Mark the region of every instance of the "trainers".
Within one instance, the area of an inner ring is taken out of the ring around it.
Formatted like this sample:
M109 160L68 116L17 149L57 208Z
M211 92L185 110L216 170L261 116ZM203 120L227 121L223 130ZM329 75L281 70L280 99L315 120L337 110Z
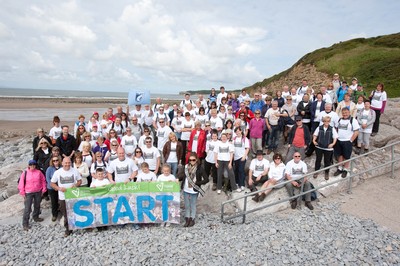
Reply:
M259 198L260 203L261 202L266 198L266 194L264 193L263 192Z
M212 191L216 191L217 189L217 185L218 184L214 183L213 182Z
M243 191L246 189L244 188L246 187L242 186L239 188Z
M55 216L52 217L52 222L55 222L57 219L57 217Z
M221 194L221 190L217 190L217 194Z
M28 231L30 227L28 225L24 225L26 226L23 226L23 230L26 231Z
M315 209L314 208L311 203L310 201L306 201L305 204L305 206L311 210Z
M329 180L329 173L327 172L325 172L325 178L324 176L325 180Z
M71 236L72 230L66 230L64 234L64 237L68 237L70 234Z
M337 171L332 175L337 176L341 174L342 174L343 171L339 169L337 169Z
M317 178L319 174L317 173L316 172L313 176L314 180L315 179Z
M242 192L241 188L239 188L235 191L239 193Z
M342 178L346 178L348 172L345 170L343 172L342 170L341 176Z
M291 204L291 208L294 209L296 209L297 205L297 199L293 200L292 200L290 204Z
M36 222L43 222L44 220L45 219L39 217L37 218L32 219Z
M370 136L376 136L378 134L376 132L372 132Z

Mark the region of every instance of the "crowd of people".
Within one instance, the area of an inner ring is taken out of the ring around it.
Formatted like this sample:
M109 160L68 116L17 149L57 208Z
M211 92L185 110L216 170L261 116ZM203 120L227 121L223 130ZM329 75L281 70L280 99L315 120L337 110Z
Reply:
M219 194L224 190L240 193L246 190L257 191L257 185L263 189L252 198L257 202L263 201L272 188L280 188L283 181L290 180L285 186L290 196L294 196L294 188L303 187L305 192L311 189L310 183L304 176L309 169L304 162L305 157L316 153L314 171L322 168L331 165L335 156L339 163L349 159L353 152L360 154L368 151L370 137L378 134L380 115L384 113L387 97L383 84L379 83L369 96L355 77L349 85L335 74L330 84L313 89L304 78L299 88L286 86L270 95L265 87L255 91L251 98L244 88L238 95L221 87L218 93L213 88L206 99L202 94L194 97L187 92L183 99L171 105L157 98L155 104L135 105L133 110L117 107L116 114L111 107L101 117L96 111L88 120L81 114L73 127L62 125L59 117L55 116L48 137L42 128L38 129L33 144L34 159L29 162L29 168L21 174L19 185L20 194L26 198L23 225L24 230L29 230L29 216L34 202L33 220L39 221L40 198L51 199L53 221L57 220L59 210L66 217L64 192L66 188L81 186L97 187L118 182L140 182L163 181L181 182L185 205L185 227L195 225L197 196L205 194L201 186L212 180L212 190ZM349 163L343 163L333 175L345 178L349 172ZM312 210L310 192L305 195L305 205ZM278 148L287 146L288 150L284 156L278 152ZM247 159L251 159L249 171L244 172ZM65 218L66 236L71 233ZM325 170L324 179L329 180L329 170ZM292 208L296 208L297 199L290 202ZM272 162L268 161L265 156L272 153Z

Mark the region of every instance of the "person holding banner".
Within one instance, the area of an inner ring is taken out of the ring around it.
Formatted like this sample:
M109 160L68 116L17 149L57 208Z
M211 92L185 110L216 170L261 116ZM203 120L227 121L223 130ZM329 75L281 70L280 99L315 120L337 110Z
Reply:
M199 192L203 197L205 193L201 186L201 185L206 184L210 181L196 153L192 152L189 157L189 163L185 167L185 176L181 185L181 190L182 188L184 196L185 214L185 222L184 227L193 227L195 223L196 211L197 200Z
M68 228L68 221L66 207L65 196L64 192L65 192L67 188L78 187L82 184L82 178L77 169L71 167L71 159L68 157L64 157L62 164L62 168L58 169L53 175L51 179L51 186L54 190L58 191L59 202L60 210L64 219L65 232L64 236L67 237L73 232Z
M131 181L133 181L137 174L138 170L138 168L132 159L126 157L125 153L125 149L121 147L120 146L117 150L118 159L114 160L115 161L110 162L108 169L108 179L109 179L111 183L122 183L122 182L127 183ZM113 177L112 174L115 173L115 182L113 181Z

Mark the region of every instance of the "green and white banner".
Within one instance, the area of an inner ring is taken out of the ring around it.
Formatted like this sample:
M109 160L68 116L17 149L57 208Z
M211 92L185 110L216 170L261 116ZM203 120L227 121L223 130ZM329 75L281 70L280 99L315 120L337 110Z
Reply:
M103 187L95 188L80 187L67 189L65 193L66 199L66 204L69 227L71 230L119 224L134 223L161 223L165 222L174 223L180 223L180 186L178 182L142 182L136 183L130 182L128 183L119 183Z

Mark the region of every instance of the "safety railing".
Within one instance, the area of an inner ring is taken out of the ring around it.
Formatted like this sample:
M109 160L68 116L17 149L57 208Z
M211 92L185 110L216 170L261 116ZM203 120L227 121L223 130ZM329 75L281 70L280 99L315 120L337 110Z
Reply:
M385 167L390 165L391 178L394 178L395 164L400 158L395 158L395 146L400 144L400 140L393 143L377 149L375 149L366 153L332 165L316 171L308 173L298 180L302 180L305 178L332 168L335 168L347 162L350 162L350 172L346 177L314 187L314 188L304 192L303 190L304 182L301 183L300 193L291 197L284 198L249 210L247 210L248 198L252 197L256 194L272 189L277 186L281 186L293 181L294 180L288 180L267 188L249 193L239 197L225 201L221 205L221 221L226 222L237 218L242 217L242 223L245 223L247 215L272 206L295 199L301 200L302 196L308 193L319 190L325 187L333 185L340 182L348 182L348 188L347 192L351 194L353 178L377 169ZM384 163L382 163L376 166L372 166L356 172L353 172L355 161L367 156L372 156L383 150L386 150L390 148L391 152L391 159ZM239 211L232 215L225 215L225 205L234 203L240 200L243 200L243 210ZM385 171L383 174L389 173L389 171Z

